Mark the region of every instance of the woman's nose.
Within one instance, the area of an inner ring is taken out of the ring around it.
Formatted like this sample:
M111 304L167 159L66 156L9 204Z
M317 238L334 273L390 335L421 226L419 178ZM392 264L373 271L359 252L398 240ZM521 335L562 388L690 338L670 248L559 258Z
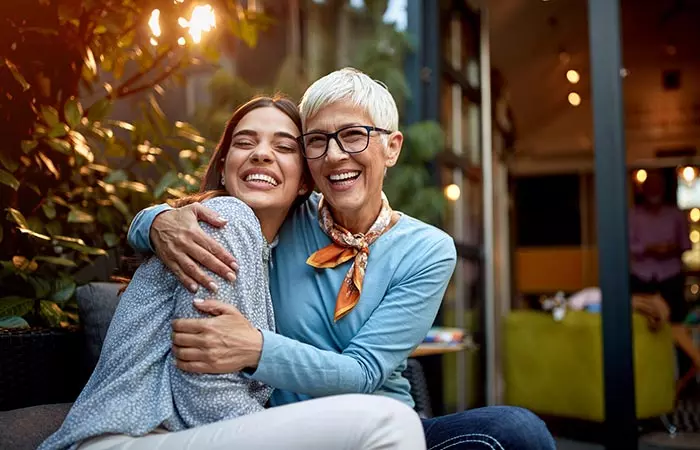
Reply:
M338 142L334 139L330 139L328 143L328 147L326 157L331 161L335 161L344 159L348 157L348 154L341 149Z
M251 158L253 162L261 163L262 162L273 162L273 152L269 145L265 144L266 143L262 143L257 146L254 152L252 153Z

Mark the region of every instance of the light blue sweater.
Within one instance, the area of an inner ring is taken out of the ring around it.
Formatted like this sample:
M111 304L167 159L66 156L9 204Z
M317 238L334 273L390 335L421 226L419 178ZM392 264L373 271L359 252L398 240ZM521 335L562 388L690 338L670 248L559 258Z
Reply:
M392 397L413 407L409 383L401 374L406 365L406 359L426 335L433 323L456 263L456 252L453 239L443 231L405 215L388 231L372 244L362 294L358 305L338 322L334 322L335 301L340 286L349 267L350 261L333 269L316 269L304 263L310 254L332 242L318 225L317 208L320 196L316 193L290 216L280 231L278 246L273 250L270 284L278 333L263 330L264 342L260 362L252 378L276 388L270 401L272 405L280 405L317 397L348 393L375 393ZM129 241L134 248L144 252L150 250L149 230L154 218L169 206L159 205L140 212L136 217L129 232Z

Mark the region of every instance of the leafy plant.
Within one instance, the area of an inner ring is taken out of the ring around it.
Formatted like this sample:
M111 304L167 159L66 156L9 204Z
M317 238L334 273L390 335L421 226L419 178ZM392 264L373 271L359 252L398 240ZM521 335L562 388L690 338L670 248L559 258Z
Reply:
M385 0L366 1L363 9L349 8L346 0L335 0L324 4L306 4L310 8L320 8L325 21L332 23L336 14L352 14L351 21L359 29L353 30L352 54L348 63L385 84L396 100L400 110L411 96L404 70L404 56L413 49L408 35L381 20L388 5ZM389 171L385 184L385 191L393 207L428 223L439 224L444 216L445 200L441 191L435 184L432 177L431 165L438 153L444 150L444 134L438 122L423 122L401 127L405 137L404 147L398 164ZM298 101L309 84L309 78L301 69L301 62L291 56L280 66L275 83L271 86L257 86L221 70L213 77L209 86L213 103L197 112L195 123L201 127L204 135L214 138L219 135L232 110L254 95L282 92ZM323 75L337 68L335 54L339 43L325 42L326 48L334 54L324 56ZM338 38L332 31L328 30L323 40Z
M29 0L0 6L0 23L3 27L3 37L0 41L0 132L4 143L0 156L0 203L4 211L0 228L0 328L25 327L29 325L63 327L78 323L77 309L74 298L78 274L109 250L125 247L125 235L133 212L160 198L182 195L197 186L196 171L212 144L186 123L169 124L157 100L167 82L178 79L183 70L207 59L216 61L219 51L238 37L248 45L255 45L258 31L271 24L267 18L243 8L234 0L213 0L218 26L203 36L180 18L189 17L195 3L189 0ZM131 122L112 120L109 113L116 102L128 97L141 99L141 119ZM148 170L161 172L157 182L135 181ZM169 148L185 149L175 156Z

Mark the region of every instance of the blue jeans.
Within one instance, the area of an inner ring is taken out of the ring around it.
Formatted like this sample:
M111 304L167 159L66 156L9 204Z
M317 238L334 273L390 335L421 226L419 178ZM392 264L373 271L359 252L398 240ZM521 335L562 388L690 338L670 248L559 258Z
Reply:
M556 446L552 436L543 421L529 411L522 408L505 406L494 406L475 409L449 415L422 420L427 443L428 450L467 450L555 450Z

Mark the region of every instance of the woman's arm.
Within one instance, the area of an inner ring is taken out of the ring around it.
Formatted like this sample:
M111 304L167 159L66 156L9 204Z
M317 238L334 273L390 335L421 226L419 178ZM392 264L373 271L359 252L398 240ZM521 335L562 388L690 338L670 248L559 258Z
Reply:
M184 286L194 292L201 286L209 287L214 280L201 270L200 264L222 277L233 280L238 266L233 256L218 243L204 232L199 224L200 220L216 227L222 227L226 222L216 212L198 203L194 203L174 210L166 204L157 205L140 211L133 220L128 233L128 241L133 248L140 252L154 251L162 262L174 273Z
M198 319L212 317L208 314L202 314L194 305L194 300L205 296L215 299L224 304L236 306L255 329L274 330L274 315L268 287L267 263L264 259L265 245L258 221L251 209L239 200L232 197L216 197L204 203L228 222L222 229L203 224L203 230L224 248L238 258L242 263L236 283L222 278L212 272L207 273L219 287L216 291L191 293L178 282L174 292L175 319ZM195 374L174 368L171 372L172 395L177 411L188 428L231 418L263 410L272 389L237 373L219 375ZM179 359L186 361L192 358L191 349L173 345L173 354ZM258 341L262 346L262 336Z
M251 377L273 387L316 397L347 393L372 393L382 386L399 364L406 359L425 337L433 323L456 263L456 251L452 238L446 238L429 247L427 253L415 259L422 262L416 270L390 289L382 301L344 351L340 354L315 348L272 332L263 331L264 343L257 369Z

